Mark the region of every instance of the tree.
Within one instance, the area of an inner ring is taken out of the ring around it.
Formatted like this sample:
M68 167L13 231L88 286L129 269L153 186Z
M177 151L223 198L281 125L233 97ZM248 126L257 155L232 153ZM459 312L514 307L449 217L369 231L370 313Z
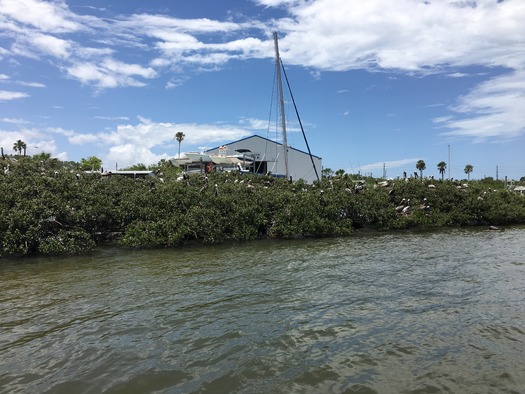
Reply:
M51 159L51 154L49 153L48 153L43 152L36 154L32 156L34 160L39 161L44 161L44 162Z
M345 174L345 170L344 169L340 169L336 171L335 174L337 176L343 176Z
M416 170L417 168L420 172L420 178L423 179L423 172L426 168L426 163L422 160L418 160L416 164Z
M173 177L178 177L182 171L181 167L175 166L170 160L162 159L156 164L149 165L147 169L155 172L158 176L166 178Z
M143 171L148 169L146 165L142 163L138 163L130 166L124 169L124 170L129 171Z
M324 168L322 171L322 176L326 177L330 177L333 176L334 172L331 168Z
M93 171L100 170L101 168L102 160L95 156L91 156L86 159L87 158L82 158L80 164L80 170L87 171Z
M177 140L179 145L178 152L178 156L180 159L180 151L181 143L184 139L185 135L183 132L177 132L175 135L175 139Z
M442 181L444 180L444 176L447 164L443 161L442 161L437 164L437 166L438 170L441 175Z
M22 155L22 151L24 151L24 156L26 155L26 151L27 147L26 143L21 140L18 140L14 143L13 148L14 151L19 153L19 155Z
M473 166L469 164L467 164L464 169L464 171L467 175L468 176L468 180L470 180L470 174L473 170Z

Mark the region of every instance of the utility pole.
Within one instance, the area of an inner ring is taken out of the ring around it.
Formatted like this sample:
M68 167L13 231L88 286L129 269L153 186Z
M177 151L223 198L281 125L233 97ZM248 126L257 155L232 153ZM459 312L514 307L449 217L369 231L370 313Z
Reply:
M383 179L386 179L386 165L387 164L383 163Z
M448 176L449 182L451 179L451 160L450 145L448 145Z
M496 169L496 180L499 180L499 169L497 164Z

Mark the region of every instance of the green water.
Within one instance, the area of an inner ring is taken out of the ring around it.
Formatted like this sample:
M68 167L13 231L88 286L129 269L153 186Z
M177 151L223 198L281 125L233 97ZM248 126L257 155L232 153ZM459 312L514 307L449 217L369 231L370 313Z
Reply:
M525 228L516 228L503 231L458 230L441 232L378 234L339 239L259 242L213 247L184 248L176 250L132 251L106 247L87 257L25 259L0 262L0 393L420 393L443 392L466 393L525 393L525 253Z

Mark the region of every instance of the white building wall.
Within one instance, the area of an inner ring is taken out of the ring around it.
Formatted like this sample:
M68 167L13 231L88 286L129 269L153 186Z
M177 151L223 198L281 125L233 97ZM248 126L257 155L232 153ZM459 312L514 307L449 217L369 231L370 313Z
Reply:
M235 155L237 149L249 149L253 154L257 154L256 161L267 161L267 170L274 174L285 175L285 166L283 148L282 144L257 136L253 136L247 138L223 145L228 148L225 153L227 155ZM310 184L317 179L310 156L307 153L288 147L288 154L289 174L293 180L303 179ZM322 165L322 159L316 156L312 156L313 160L317 170L319 177L321 177ZM219 151L218 147L205 152L214 155L218 155Z

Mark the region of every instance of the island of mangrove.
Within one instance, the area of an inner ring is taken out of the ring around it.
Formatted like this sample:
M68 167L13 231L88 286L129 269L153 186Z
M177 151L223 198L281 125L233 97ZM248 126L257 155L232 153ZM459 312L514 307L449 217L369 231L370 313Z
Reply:
M87 253L98 244L111 241L126 247L143 248L176 247L196 242L209 244L230 241L242 241L266 238L324 237L349 236L357 230L370 229L379 231L421 228L464 226L498 226L525 223L525 196L510 190L504 182L492 179L455 181L416 177L405 179L386 180L347 174L341 171L311 184L299 180L293 181L268 176L234 173L198 173L181 176L181 169L164 160L152 167L138 166L134 169L151 170L152 175L140 177L118 175L99 171L85 171L89 161L83 163L63 162L41 153L32 157L2 158L0 178L0 257L28 255Z

